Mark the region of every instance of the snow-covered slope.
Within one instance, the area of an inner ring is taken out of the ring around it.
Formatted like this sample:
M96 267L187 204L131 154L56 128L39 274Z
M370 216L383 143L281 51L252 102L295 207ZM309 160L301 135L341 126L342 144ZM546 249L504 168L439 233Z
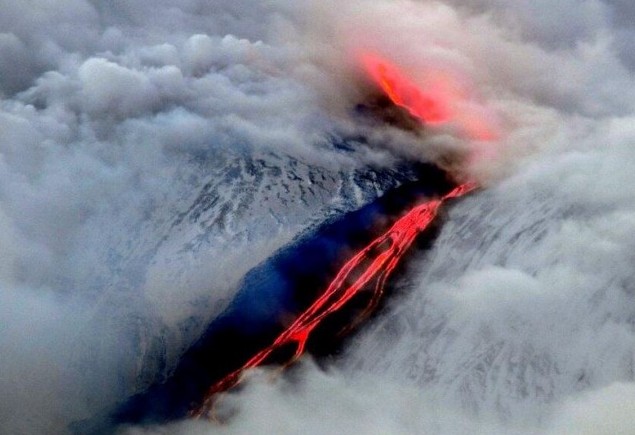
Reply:
M416 176L414 170L403 167L399 170L383 168L374 169L362 166L338 169L306 163L296 158L270 153L252 154L223 152L199 161L199 176L188 181L192 189L168 207L156 206L142 223L136 239L123 240L119 246L122 253L111 266L117 278L108 285L117 288L117 292L108 291L96 309L97 316L109 318L108 323L120 333L116 346L128 348L117 370L124 374L125 395L139 390L168 375L181 354L200 334L209 322L227 306L245 273L305 229L334 215L355 209L379 196L384 191ZM112 351L107 345L102 352Z

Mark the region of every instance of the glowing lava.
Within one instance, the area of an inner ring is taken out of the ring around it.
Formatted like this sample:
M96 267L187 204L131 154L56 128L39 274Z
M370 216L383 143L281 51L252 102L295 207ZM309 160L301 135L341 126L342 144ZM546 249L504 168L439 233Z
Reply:
M457 97L446 89L442 89L438 86L425 92L419 89L416 84L394 65L375 55L362 55L362 63L367 72L376 84L387 94L394 104L406 109L411 115L428 124L438 124L447 122L452 119L452 101Z
M470 139L481 141L491 141L497 139L499 135L494 120L490 119L493 115L470 99L464 85L452 74L440 70L426 71L425 80L428 85L424 91L420 86L395 64L374 54L365 54L360 57L362 66L370 77L389 97L393 103L405 109L414 117L429 125L438 126L452 124Z
M245 370L259 366L275 351L291 343L296 346L292 362L301 356L311 333L326 316L338 310L351 299L370 284L374 283L372 300L363 315L370 313L379 301L383 293L385 283L417 236L428 227L437 215L439 209L445 200L462 196L475 188L475 184L467 183L457 187L441 198L428 201L413 208L404 216L397 220L391 228L364 248L345 264L324 293L285 330L278 337L271 345L257 353L239 369L231 373L211 387L202 406L191 414L197 417L205 415L212 410L215 394L227 390L237 383Z

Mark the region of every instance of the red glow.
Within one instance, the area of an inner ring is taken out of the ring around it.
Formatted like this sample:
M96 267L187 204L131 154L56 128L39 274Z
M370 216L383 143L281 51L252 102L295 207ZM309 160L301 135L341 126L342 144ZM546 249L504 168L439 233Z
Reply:
M425 92L419 89L416 84L394 65L374 55L364 55L361 62L371 77L391 99L395 104L408 110L411 115L429 124L435 124L447 122L452 118L450 95L444 95L438 88L430 89Z
M315 329L326 316L338 310L352 298L374 281L373 296L367 312L373 309L384 291L384 284L417 236L430 225L445 200L462 196L475 188L475 184L467 183L457 187L440 199L435 199L419 205L415 207L397 221L391 228L368 245L345 264L324 293L285 330L277 338L270 346L257 353L239 369L231 373L211 387L202 406L193 412L193 416L200 417L212 411L215 394L227 390L237 383L245 370L259 366L276 350L288 344L295 344L296 348L292 362L302 355L311 332ZM355 272L356 278L350 277Z
M405 109L413 116L429 125L443 125L452 123L471 139L482 141L489 141L497 139L498 135L494 123L486 117L483 111L470 101L464 87L454 75L441 70L425 71L425 79L426 85L423 89L407 74L395 64L374 54L365 54L360 57L362 66L370 77L395 104Z

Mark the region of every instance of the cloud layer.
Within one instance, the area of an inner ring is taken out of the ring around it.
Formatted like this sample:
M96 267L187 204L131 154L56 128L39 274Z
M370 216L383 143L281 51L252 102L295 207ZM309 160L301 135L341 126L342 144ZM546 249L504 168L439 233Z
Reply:
M272 423L268 413L278 411L287 428L320 428L326 419L335 429L406 433L439 427L451 434L478 423L483 430L501 425L494 404L466 395L490 415L470 414L460 399L467 396L434 383L473 355L473 344L499 342L513 354L527 352L549 356L551 397L522 402L503 389L500 406L510 411L519 432L527 425L547 431L575 421L593 432L602 422L629 423L633 375L632 253L633 249L633 130L635 52L632 23L635 9L627 0L539 2L477 0L286 1L97 1L80 0L16 2L0 0L0 310L0 390L17 392L0 400L0 426L15 432L63 433L68 422L88 415L129 394L130 374L140 370L127 353L150 343L143 337L122 333L140 319L153 319L167 338L211 280L215 293L212 305L229 297L244 270L261 260L308 222L301 216L283 233L261 234L256 251L245 257L240 250L208 270L199 267L225 248L222 241L210 241L208 256L178 257L189 264L187 285L170 291L177 268L156 244L171 231L170 223L189 206L215 166L209 155L241 152L288 154L308 165L342 172L368 164L390 165L395 156L443 161L454 152L470 152L471 159L459 171L493 188L456 207L437 245L413 271L410 302L397 300L338 365L346 375L303 368L299 388L258 384L233 400L241 410L235 424L221 430L240 433ZM424 88L435 71L451 75L464 104L501 128L500 141L478 143L462 137L452 125L429 129L424 136L359 121L351 109L377 91L360 66L359 55L370 52L391 59ZM363 350L387 345L380 329L421 316L426 318L391 344L421 351L392 353L394 360L366 359ZM332 137L368 137L348 155L331 150ZM442 375L426 380L417 361ZM361 428L355 421L359 413L378 419ZM184 430L209 431L209 425L188 422ZM323 419L306 411L326 402ZM439 337L424 340L426 329L442 328ZM440 394L422 394L412 379ZM438 314L427 317L426 306L438 307ZM360 382L342 380L356 371Z

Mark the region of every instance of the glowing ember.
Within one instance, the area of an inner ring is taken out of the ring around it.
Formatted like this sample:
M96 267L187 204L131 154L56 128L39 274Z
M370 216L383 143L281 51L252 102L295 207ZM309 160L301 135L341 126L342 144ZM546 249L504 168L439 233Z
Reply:
M211 387L202 406L192 414L197 417L202 416L211 411L214 401L214 395L230 388L238 382L243 371L259 366L275 351L290 343L296 346L292 362L301 356L311 333L326 316L338 310L352 298L375 280L374 293L365 313L370 312L378 302L383 292L386 281L417 236L428 227L436 216L440 207L445 200L462 196L477 187L473 184L468 183L459 186L440 199L435 199L415 207L402 217L386 232L368 245L345 264L324 293L284 331L278 337L270 346L260 351L241 367L227 376ZM353 273L356 277L352 278Z

